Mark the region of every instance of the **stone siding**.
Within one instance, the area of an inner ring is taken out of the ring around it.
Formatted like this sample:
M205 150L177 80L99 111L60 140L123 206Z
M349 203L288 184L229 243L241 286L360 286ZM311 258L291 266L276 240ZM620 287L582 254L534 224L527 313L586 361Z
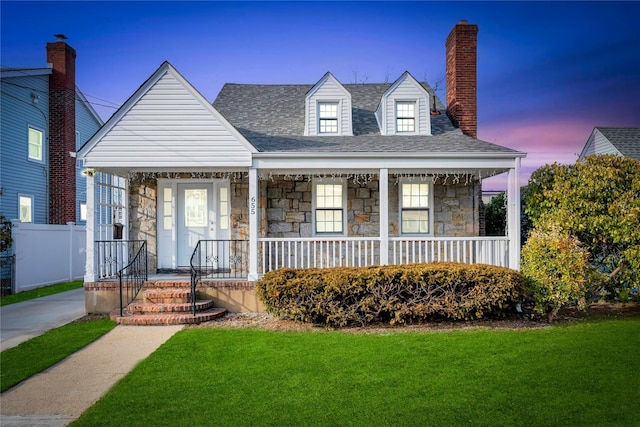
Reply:
M313 237L313 183L304 178L298 180L276 177L265 182L266 196L266 208L263 213L267 216L262 223L268 237ZM469 183L445 183L439 178L434 185L434 205L431 213L434 217L434 235L445 237L479 236L479 185L477 181ZM379 236L380 211L379 182L377 178L366 183L354 184L352 180L347 181L347 236L370 237ZM389 181L389 236L400 236L399 213L399 187L396 176L390 176Z
M479 201L476 188L478 184L466 184L462 183L445 185L437 183L434 186L434 207L433 211L434 219L435 236L455 237L478 236L479 230L478 215Z
M272 179L259 181L259 197L258 201L259 237L313 237L313 183L305 178L297 180L276 176ZM478 182L468 183L446 184L439 178L434 185L434 205L431 213L434 217L434 236L442 237L478 236L481 231L479 213L481 189ZM129 240L147 240L149 259L149 271L155 272L157 267L157 239L156 235L157 213L157 179L136 179L129 185ZM347 236L374 237L379 235L380 213L379 180L375 178L367 182L356 184L351 180L347 180ZM249 240L249 185L246 177L230 180L230 214L231 240ZM396 176L389 176L389 236L400 236L399 215L399 187Z
M148 272L156 273L157 267L157 234L156 230L157 224L157 179L135 179L129 186L129 240L147 240L148 265Z

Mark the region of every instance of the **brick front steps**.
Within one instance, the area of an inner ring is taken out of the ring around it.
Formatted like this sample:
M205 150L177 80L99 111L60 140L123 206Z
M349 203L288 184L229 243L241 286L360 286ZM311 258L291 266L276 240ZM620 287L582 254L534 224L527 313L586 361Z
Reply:
M111 313L111 318L121 325L162 325L195 324L212 320L224 316L228 310L221 308L214 308L212 300L196 300L196 315L192 312L190 283L186 281L156 282L147 282L138 297L142 296L142 300L136 299L125 309L121 317L118 309Z

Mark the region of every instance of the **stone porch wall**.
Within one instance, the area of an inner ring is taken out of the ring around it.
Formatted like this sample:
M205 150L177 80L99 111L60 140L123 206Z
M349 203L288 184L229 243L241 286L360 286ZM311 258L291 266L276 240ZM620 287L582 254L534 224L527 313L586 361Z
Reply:
M150 178L139 178L132 181L129 185L129 234L128 238L131 240L147 240L148 265L148 271L154 274L157 270L157 235L156 231L157 221L157 180Z
M305 178L295 180L278 176L273 179L259 181L259 195L258 208L260 237L313 237L312 194L313 183ZM434 218L434 235L440 237L478 236L481 232L480 205L481 186L477 181L470 183L445 183L439 178L434 185L434 205L432 211ZM157 241L156 236L157 214L157 180L153 178L140 178L131 182L129 188L129 240L147 240L149 259L149 271L155 272L157 268ZM379 180L375 178L365 183L355 184L352 179L347 181L347 236L370 237L378 236L380 219L379 192ZM248 211L249 185L247 176L230 180L230 214L231 240L245 240L249 239L249 220ZM399 215L399 187L396 176L389 176L389 236L400 236Z
M274 177L274 179L260 182L266 189L266 199L262 197L260 207L267 207L261 211L267 215L262 215L261 229L269 237L313 237L312 194L313 183L304 178L299 180ZM445 183L439 178L434 185L434 205L431 213L434 217L434 235L440 237L453 237L478 236L480 232L479 212L481 188L477 181L469 183ZM369 237L378 236L380 219L379 192L379 182L377 178L365 183L355 185L351 179L347 183L347 236ZM389 236L400 236L399 213L399 187L396 176L390 176L389 181Z

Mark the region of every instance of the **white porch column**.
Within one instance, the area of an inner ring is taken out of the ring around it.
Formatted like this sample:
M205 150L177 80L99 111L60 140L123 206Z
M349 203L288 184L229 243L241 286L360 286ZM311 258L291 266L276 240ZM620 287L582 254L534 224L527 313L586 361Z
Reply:
M256 281L258 278L258 210L258 180L257 171L254 167L249 170L249 203L248 207L249 211L249 268L248 281Z
M380 229L379 233L380 237L380 265L388 265L389 245L389 199L388 176L388 169L384 168L379 171L379 205Z
M131 228L129 220L130 194L130 189L129 180L122 178L121 182L124 181L124 194L122 203L121 214L121 220L124 228L123 231L123 240L131 240ZM139 235L138 239L142 238ZM156 234L156 240L157 238L157 232ZM157 246L157 240L156 242L156 248ZM118 179L120 180L120 176Z
M509 238L509 268L520 271L520 251L521 239L520 235L521 231L520 222L520 182L519 177L521 160L518 156L515 160L514 168L510 169L508 173L507 199L508 203L507 210L507 234Z
M85 229L86 231L86 256L84 282L95 282L95 268L94 264L95 260L94 248L96 215L95 208L95 195L94 178L93 174L87 174L86 179L86 199L87 217Z

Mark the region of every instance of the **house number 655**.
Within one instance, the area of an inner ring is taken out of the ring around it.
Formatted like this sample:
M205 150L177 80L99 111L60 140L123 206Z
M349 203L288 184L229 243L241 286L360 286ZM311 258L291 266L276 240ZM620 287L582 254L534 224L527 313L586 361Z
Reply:
M251 197L250 202L250 215L255 215L256 213L256 199L255 197Z

